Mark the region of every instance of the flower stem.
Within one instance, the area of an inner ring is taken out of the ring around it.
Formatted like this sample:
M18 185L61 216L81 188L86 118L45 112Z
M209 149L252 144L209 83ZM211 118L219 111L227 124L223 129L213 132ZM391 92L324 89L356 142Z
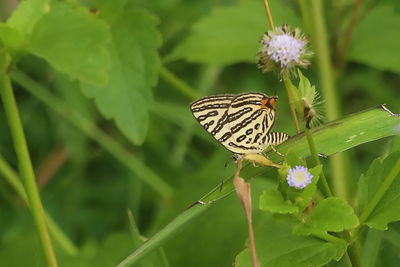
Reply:
M306 127L305 126L305 131L311 155L313 159L315 165L319 165L320 163L316 149L315 143L314 140L312 133L312 131ZM327 181L323 171L322 169L320 176L320 180L322 183L323 188L325 192L325 195L329 197L332 196L332 192Z
M389 173L386 177L376 193L375 194L371 200L367 205L365 209L362 213L360 217L359 216L360 225L364 223L366 221L377 205L382 198L393 182L394 180L400 172L400 159L398 159Z
M286 90L288 96L289 104L293 122L296 130L296 133L300 133L300 129L298 120L294 105L295 101L295 94L294 87L291 81L290 80L289 76L287 73L283 73L283 78Z
M177 89L186 96L190 99L193 100L199 98L199 94L194 89L179 78L173 73L163 66L162 66L160 70L160 76L165 80L170 83L173 87Z
M329 121L339 118L339 103L336 94L333 71L331 63L331 57L328 43L328 39L323 12L322 0L313 0L309 1L311 8L311 12L314 23L312 23L312 37L316 52L316 57L320 70L319 74L321 82L321 87L323 95L325 99L325 104L326 116ZM334 155L330 158L332 168L333 186L335 193L335 195L343 199L347 199L348 196L347 187L345 156L343 153Z
M14 95L9 76L6 74L0 74L0 92L4 108L8 121L14 145L15 151L17 155L20 173L23 180L29 203L31 210L38 232L47 263L47 265L53 267L57 266L57 261L45 221L43 208L38 191L31 161L20 117Z
M268 20L270 27L271 30L275 29L273 20L271 12L269 6L268 0L264 0L264 5L266 12Z
M334 236L326 232L322 232L320 233L313 233L312 235L321 239L332 243L337 243L342 242L344 241L340 238Z
M360 256L358 247L356 242L352 242L352 236L351 236L349 231L348 230L344 230L346 231L343 231L343 235L346 241L349 242L348 248L347 249L347 253L352 267L361 267Z

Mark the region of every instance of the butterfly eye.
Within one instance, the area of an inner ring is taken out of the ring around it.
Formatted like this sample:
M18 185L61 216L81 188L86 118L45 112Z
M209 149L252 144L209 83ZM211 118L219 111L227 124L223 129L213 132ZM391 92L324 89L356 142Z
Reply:
M271 97L273 98L269 98L268 101L270 106L274 109L275 109L275 106L277 101L277 97Z

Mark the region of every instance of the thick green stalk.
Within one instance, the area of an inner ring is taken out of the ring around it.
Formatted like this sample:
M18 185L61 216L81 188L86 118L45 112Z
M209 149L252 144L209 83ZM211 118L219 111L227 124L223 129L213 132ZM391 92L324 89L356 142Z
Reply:
M378 204L379 202L387 191L397 176L400 172L400 159L398 159L389 173L371 200L367 205L365 209L362 213L360 217L359 216L360 225L364 223L368 218Z
M48 266L57 267L57 261L51 241L48 231L44 216L43 207L41 202L31 161L22 125L14 95L9 76L1 73L0 78L0 92L4 107L5 113L7 117L14 145L15 151L17 155L20 173L24 183L25 189L31 210L37 229Z
M286 90L288 97L289 105L292 117L293 122L295 127L296 133L300 133L300 128L298 120L297 115L295 108L296 99L296 95L294 87L289 77L289 75L286 71L283 75L283 78Z
M360 256L357 242L352 242L353 239L349 231L347 230L346 229L343 233L343 235L346 240L349 244L347 250L347 254L351 263L351 266L354 267L361 267Z
M311 12L313 19L312 28L312 38L316 52L316 57L319 67L319 73L321 84L321 88L325 101L326 116L329 121L339 118L339 104L335 88L335 84L333 70L331 62L331 56L328 43L328 37L326 29L326 24L324 18L322 0L313 0L309 2L311 6ZM332 181L335 193L335 195L346 200L348 196L347 188L346 171L345 159L343 154L332 155L330 159L332 168Z
M382 239L383 235L383 231L375 229L369 228L367 236L364 245L361 262L363 267L372 267L376 266L377 259L379 252Z
M48 213L44 210L46 220L50 233L54 239L64 251L71 255L74 255L78 254L79 250L54 221ZM21 181L17 174L9 165L0 154L0 174L2 174L4 178L25 202L29 206L29 202L25 190Z
M173 191L172 187L163 180L134 155L87 119L74 110L69 108L62 100L52 95L39 84L34 81L22 72L16 70L11 73L12 79L25 88L28 91L58 113L88 136L94 140L123 164L130 170L140 179L141 179L157 192L161 194L164 197L170 197Z
M320 233L313 233L313 236L317 237L328 242L335 243L343 242L344 241L340 238L334 236L326 232L322 232Z
M315 165L319 165L320 163L316 149L315 143L313 138L312 131L306 127L305 126L305 131L311 155L313 159ZM324 174L324 172L322 169L320 176L320 181L322 182L322 186L325 192L325 195L329 197L332 196L332 192L331 191L328 183Z
M183 230L185 225L193 219L208 209L212 205L205 205L197 204L182 213L177 217L170 223L148 240L136 250L117 265L117 267L132 266L140 260L151 251L159 247L163 243L174 235Z

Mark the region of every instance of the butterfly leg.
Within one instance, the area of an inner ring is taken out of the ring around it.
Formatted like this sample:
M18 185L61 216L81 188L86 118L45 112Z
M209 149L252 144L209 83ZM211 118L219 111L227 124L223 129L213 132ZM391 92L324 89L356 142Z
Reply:
M272 145L270 146L273 151L280 156L284 157L285 155L276 150L275 146Z

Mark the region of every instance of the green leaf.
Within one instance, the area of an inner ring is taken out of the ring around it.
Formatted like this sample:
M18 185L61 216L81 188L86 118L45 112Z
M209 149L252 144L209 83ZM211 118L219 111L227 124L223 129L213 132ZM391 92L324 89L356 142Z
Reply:
M136 228L136 232L131 231L131 235L128 233L114 233L108 236L106 240L100 246L92 260L88 266L116 266L118 262L122 259L125 254L135 248L144 243L144 238L140 236L140 235ZM167 266L163 258L164 256L163 251L161 247L158 252L153 254L145 259L135 266L142 267L160 267Z
M29 41L28 50L34 54L45 59L55 68L60 71L80 80L96 84L103 84L107 82L107 72L109 68L109 55L106 49L106 44L110 38L107 25L95 17L85 10L78 8L73 8L62 2L53 5L51 11L42 17L37 23L33 30Z
M98 9L99 14L101 18L105 19L106 21L111 22L117 19L123 13L125 8L126 8L126 4L129 0L116 0L112 1L106 0L90 0L91 6L94 8Z
M316 146L320 152L328 156L351 148L358 145L385 137L394 135L399 133L400 118L389 111L383 106L348 115L347 117L322 125L314 130ZM135 251L129 255L129 258L122 265L135 263L162 244L179 230L186 224L190 223L196 216L208 209L212 205L195 205L175 218L165 227ZM276 147L277 150L285 153L291 149L301 157L309 156L309 152L307 140L305 134L301 133ZM225 179L223 188L221 189L220 183L200 200L206 203L211 203L219 200L234 192L234 187L232 181L232 177ZM248 164L241 170L241 176L249 179L266 171L261 168L253 168ZM276 161L283 159L273 151L268 151L267 156ZM349 136L352 136L356 134L363 138L352 138L353 142L345 142L342 140L350 140ZM318 250L320 246L316 246Z
M334 197L330 197L321 201L312 211L311 215L307 219L305 223L298 225L295 229L295 234L306 234L328 232L340 232L346 229L353 229L359 225L358 219L353 210L351 206L349 205L343 200Z
M317 151L317 153L328 156L340 152L344 151L364 143L380 139L386 137L400 134L400 115L394 114L383 105L357 113L351 114L343 118L329 122L313 129L312 131ZM291 150L296 153L300 157L309 156L309 150L305 134L304 132L290 138L290 139L277 147L278 151L284 154ZM270 149L267 152L269 158L277 162L282 161L282 157Z
M391 171L398 162L400 158L400 152L396 152L391 154L383 160L379 158L372 163L366 174L361 176L358 187L359 189L358 199L360 204L360 210L364 212L366 205L370 202L381 187ZM372 228L383 230L387 230L388 226L388 223L400 220L400 215L399 211L400 203L400 174L398 173L379 202L371 214L364 223Z
M351 38L351 43L348 55L349 59L358 62L383 70L388 70L400 73L400 55L397 50L400 46L400 36L397 31L400 27L400 15L395 12L393 7L389 5L386 6L379 6L371 10L366 17L362 19L356 27Z
M0 23L0 41L11 54L16 54L21 50L22 50L23 41L23 37L21 33L17 30L4 23Z
M172 53L166 57L166 60L184 59L190 62L209 64L224 65L245 61L250 62L255 62L255 56L259 48L259 42L264 32L268 30L268 26L262 1L242 1L236 5L225 7L219 7L214 10L210 14L194 24L188 37L174 49ZM297 18L290 6L279 1L271 1L271 7L276 25L284 23L288 23L292 26L298 25Z
M32 30L36 23L40 20L42 16L50 11L50 0L25 0L20 3L7 21L8 25L22 33L29 34Z
M297 267L308 266L320 266L326 264L332 260L340 260L346 249L346 243L339 239L337 243L327 242L315 237L307 236L300 236L292 234L293 223L289 223L285 221L280 221L270 219L255 231L257 252L261 266ZM248 248L241 252L236 258L236 267L243 267L252 266L250 253Z
M290 201L285 201L282 195L278 190L274 189L270 189L265 191L264 191L262 195L260 197L259 203L259 207L261 210L268 211L273 213L290 214L297 213L299 212L299 208L291 203Z
M155 17L144 11L140 10L127 10L117 19L111 25L112 41L107 47L111 55L111 60L110 77L108 83L103 86L96 86L85 83L82 83L83 92L89 97L94 97L96 103L99 109L105 117L115 119L116 124L122 132L136 144L141 144L145 139L149 124L149 112L153 97L151 88L155 86L157 82L160 65L160 61L157 50L161 44L161 40L160 35L156 28L158 21Z

